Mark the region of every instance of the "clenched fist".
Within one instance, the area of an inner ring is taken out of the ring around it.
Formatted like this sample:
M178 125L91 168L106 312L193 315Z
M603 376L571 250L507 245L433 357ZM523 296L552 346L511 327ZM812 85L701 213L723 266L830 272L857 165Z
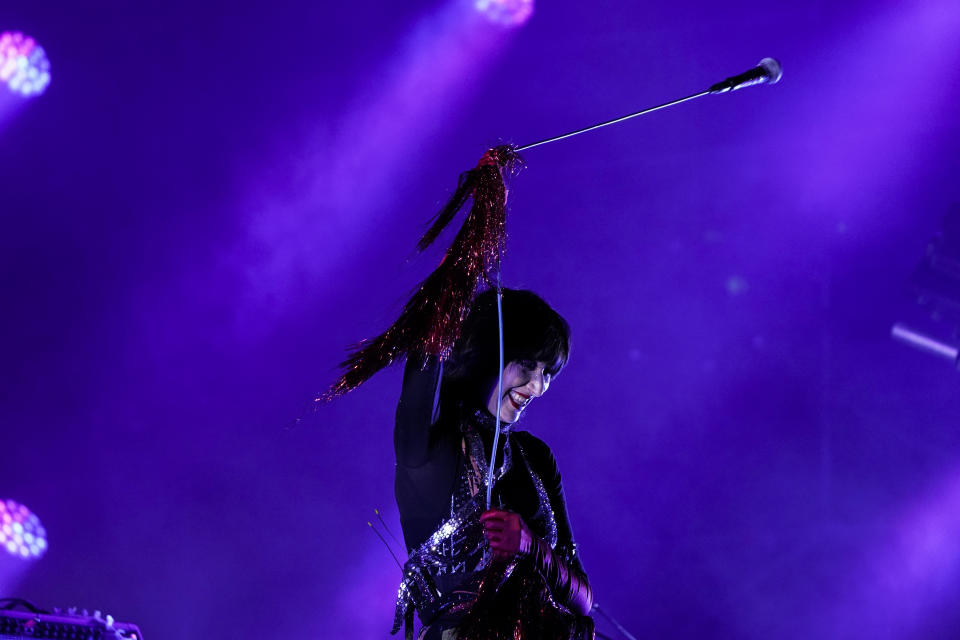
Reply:
M492 509L483 513L480 518L486 538L492 550L494 559L500 561L509 561L519 554L526 554L530 552L533 540L533 535L521 517L516 513L504 510Z

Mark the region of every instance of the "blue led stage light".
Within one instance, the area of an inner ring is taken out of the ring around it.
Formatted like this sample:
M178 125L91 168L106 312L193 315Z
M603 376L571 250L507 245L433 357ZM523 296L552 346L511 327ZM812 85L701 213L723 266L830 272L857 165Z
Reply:
M35 559L41 557L47 550L46 532L38 517L23 505L12 500L0 501L0 547L10 555L23 559Z
M532 15L534 8L534 0L474 0L474 7L493 22L509 26L518 26L526 22Z
M25 97L41 95L50 83L50 64L42 47L38 45L34 39L19 32L7 32L0 33L0 82L4 83L13 92Z

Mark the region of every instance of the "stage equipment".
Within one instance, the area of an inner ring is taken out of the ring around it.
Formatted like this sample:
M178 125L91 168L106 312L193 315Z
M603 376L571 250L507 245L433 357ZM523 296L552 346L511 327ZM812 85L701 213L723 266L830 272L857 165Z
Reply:
M942 229L929 244L924 258L910 277L909 287L917 305L914 316L910 321L897 321L891 328L891 337L926 353L952 362L956 368L960 370L960 203L952 207L945 217Z
M0 501L0 544L7 554L26 560L39 558L47 551L46 531L37 516L31 512L27 507L12 500Z
M56 609L51 613L42 611L22 600L16 599L0 599L0 638L12 640L29 639L88 640L142 640L143 636L137 626L131 623L116 622L111 615L103 615L99 610L91 614L85 610L77 611L74 607L63 613ZM13 606L19 606L22 610L13 610Z
M568 138L590 131L605 127L702 97L708 95L725 93L750 86L761 84L774 84L780 81L782 77L782 67L776 59L767 57L761 60L757 66L741 74L726 79L711 86L706 90L678 99L567 133L514 148L516 152L521 152L539 146Z
M50 64L42 47L38 45L34 39L19 32L0 32L0 82L5 83L9 90L26 98L42 94L50 83Z
M534 8L534 0L474 0L474 7L492 22L507 26L518 26L526 22L532 15Z
M960 348L905 324L901 322L896 322L891 329L891 337L928 354L951 361L960 370L960 364L958 357L960 353Z

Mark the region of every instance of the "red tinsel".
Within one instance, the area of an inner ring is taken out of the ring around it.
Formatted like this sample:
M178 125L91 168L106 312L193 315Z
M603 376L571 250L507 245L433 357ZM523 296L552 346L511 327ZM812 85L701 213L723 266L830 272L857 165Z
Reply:
M405 357L436 356L445 360L449 355L481 280L495 286L505 242L506 176L512 175L522 164L522 160L510 144L488 149L475 168L461 174L456 191L447 203L433 219L431 225L416 246L422 251L427 248L472 197L472 204L466 219L440 264L418 287L393 325L377 337L361 342L342 364L343 374L318 400L326 401L353 390L382 369Z

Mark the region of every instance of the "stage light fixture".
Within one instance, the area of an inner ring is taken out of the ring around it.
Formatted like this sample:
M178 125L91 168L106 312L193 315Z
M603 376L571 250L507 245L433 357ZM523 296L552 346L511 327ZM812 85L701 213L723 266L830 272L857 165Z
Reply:
M518 26L526 22L531 16L534 9L534 0L474 0L474 7L493 22L508 26Z
M42 47L38 45L34 39L19 32L0 32L0 82L6 84L9 90L24 97L36 96L42 94L50 83L50 64Z
M0 501L0 546L10 555L25 559L36 559L45 554L47 548L46 532L38 517L23 505L12 500Z

